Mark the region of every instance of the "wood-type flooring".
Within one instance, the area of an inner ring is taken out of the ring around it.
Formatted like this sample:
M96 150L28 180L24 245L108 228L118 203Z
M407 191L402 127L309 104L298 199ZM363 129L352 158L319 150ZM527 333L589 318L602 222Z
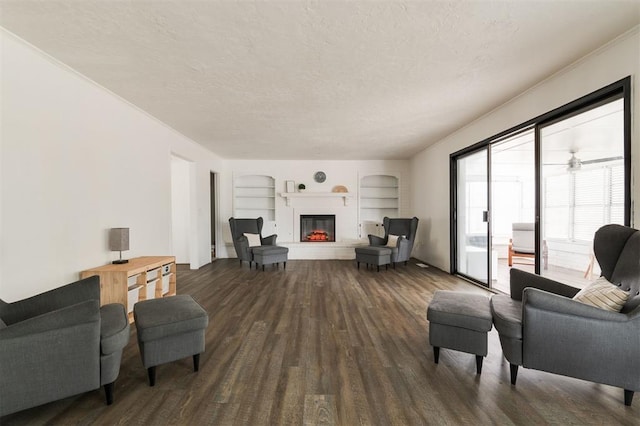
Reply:
M432 349L429 345L426 310L434 292L439 289L480 292L484 290L433 268L421 269L413 261L394 270L356 269L355 261L333 260L290 260L285 269L254 270L234 259L220 259L196 271L178 268L178 294L190 294L208 311L210 323L206 333L206 350L200 359L200 372L193 373L191 357L157 367L156 387L150 387L139 356L134 325L129 345L124 350L119 378L115 385L115 404L106 407L102 389L26 410L0 419L0 424L121 425L529 425L640 424L640 400L626 408L621 389L521 368L516 387L509 384L509 364L504 360L495 328L489 334L489 353L480 376L475 373L475 356L442 348L438 366L434 363Z

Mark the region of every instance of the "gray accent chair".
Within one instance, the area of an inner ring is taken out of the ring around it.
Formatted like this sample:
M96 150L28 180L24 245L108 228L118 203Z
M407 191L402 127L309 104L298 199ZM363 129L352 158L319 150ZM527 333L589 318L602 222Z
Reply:
M277 235L275 234L266 237L262 237L263 219L262 217L246 219L239 219L231 217L229 221L234 247L238 258L241 264L245 261L249 262L249 266L251 267L254 260L253 252L244 233L259 234L263 246L268 245L275 246Z
M385 230L385 234L383 238L369 233L368 237L370 246L386 246L390 234L400 236L395 247L391 247L391 262L395 268L396 262L404 262L406 264L410 258L417 231L418 221L418 217L408 218L394 218L384 217L383 222L383 226Z
M93 276L14 303L6 303L0 300L0 416L99 388L104 385L108 406L113 402L113 385L119 373L122 352L130 337L128 320L123 304L110 304L100 307L100 284L98 276Z
M494 295L490 301L494 324L498 332L504 356L509 361L511 370L511 383L515 385L519 366L553 373L623 388L625 405L631 405L634 392L640 390L640 292L640 231L620 225L605 225L596 232L594 239L594 252L605 278L632 294L619 313L607 311L572 300L579 289L536 275L516 269L510 270L510 297L505 295Z

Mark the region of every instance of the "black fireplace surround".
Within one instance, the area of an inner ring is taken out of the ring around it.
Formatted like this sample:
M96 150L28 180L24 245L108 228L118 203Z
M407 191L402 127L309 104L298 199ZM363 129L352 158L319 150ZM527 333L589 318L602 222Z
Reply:
M335 242L335 215L315 215L300 215L300 242Z

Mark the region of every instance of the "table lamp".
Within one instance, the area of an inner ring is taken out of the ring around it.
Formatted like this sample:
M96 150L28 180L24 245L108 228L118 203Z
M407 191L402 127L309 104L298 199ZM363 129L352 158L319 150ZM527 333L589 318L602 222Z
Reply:
M128 263L128 260L122 258L122 251L129 250L129 228L111 228L109 234L109 249L112 251L120 251L120 258L111 262L114 264L121 264Z

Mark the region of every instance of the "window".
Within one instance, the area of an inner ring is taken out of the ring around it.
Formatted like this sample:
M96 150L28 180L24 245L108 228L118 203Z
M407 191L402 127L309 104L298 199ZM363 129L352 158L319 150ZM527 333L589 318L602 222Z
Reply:
M544 184L545 208L543 215L546 219L546 238L551 239L591 242L595 231L605 223L624 223L624 201L623 197L624 181L624 167L619 160L619 164L600 167L590 170L581 170L574 173L547 177Z

